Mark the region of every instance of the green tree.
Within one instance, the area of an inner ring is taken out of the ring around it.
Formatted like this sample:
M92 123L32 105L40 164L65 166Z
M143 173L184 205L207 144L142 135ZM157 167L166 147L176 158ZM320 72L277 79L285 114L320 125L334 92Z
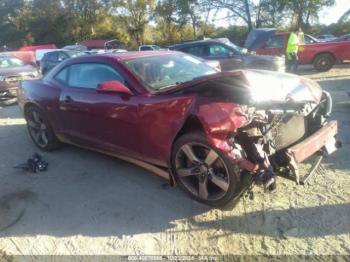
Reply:
M176 2L175 0L176 10L175 9L177 18L178 16L178 21L177 21L180 26L181 30L186 24L190 23L192 27L192 32L194 40L197 36L198 27L199 27L201 20L201 16L202 8L200 8L200 4L198 0L177 0ZM184 30L188 32L188 28L184 28L186 29Z
M282 24L287 22L287 17L289 17L288 12L289 14L290 9L288 7L289 0L260 0L254 8L255 18L256 19L255 26L259 28L260 27L276 27Z
M248 27L249 31L253 28L253 25L252 14L251 14L254 4L252 0L206 0L205 2L210 5L214 8L220 10L224 10L224 9L228 10L231 14L226 18L239 18L245 22Z
M144 33L147 25L151 19L155 6L155 0L118 0L114 2L114 5L116 12L124 16L124 22L126 26L128 32L131 38L139 45L144 44Z
M346 11L340 18L338 22L339 23L347 22L350 21L350 9Z
M289 7L292 13L292 24L302 28L306 28L310 27L312 21L318 21L320 11L325 7L327 7L331 6L335 4L335 0L295 0L289 2Z
M174 0L159 0L156 7L155 12L155 20L158 24L157 28L160 30L162 39L163 42L172 43L176 41L178 32L176 32L177 29L175 23L177 18L176 17L176 1Z
M27 41L32 42L33 40L30 36L28 27L25 20L26 15L28 12L28 3L23 0L0 0L0 47L6 46L15 48L20 46Z

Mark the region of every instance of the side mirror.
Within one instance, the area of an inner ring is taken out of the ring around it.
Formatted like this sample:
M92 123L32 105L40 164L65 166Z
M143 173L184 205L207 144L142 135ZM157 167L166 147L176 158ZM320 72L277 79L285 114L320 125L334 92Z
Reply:
M97 88L97 92L103 94L114 94L112 93L119 94L125 94L130 96L134 95L133 94L128 87L127 87L122 83L118 81L109 81L107 82L103 82L98 84Z

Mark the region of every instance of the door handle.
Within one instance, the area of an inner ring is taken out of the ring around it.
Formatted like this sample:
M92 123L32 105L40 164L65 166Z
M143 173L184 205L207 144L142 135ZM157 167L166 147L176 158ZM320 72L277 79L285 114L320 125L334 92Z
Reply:
M63 101L63 102L68 103L70 103L74 101L71 97L72 96L66 96Z

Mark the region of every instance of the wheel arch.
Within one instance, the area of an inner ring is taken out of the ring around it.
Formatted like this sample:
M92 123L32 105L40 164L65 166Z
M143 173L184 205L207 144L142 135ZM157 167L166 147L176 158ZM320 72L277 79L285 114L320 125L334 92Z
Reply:
M318 56L326 54L332 56L334 60L335 64L338 60L335 54L330 51L322 51L320 52L315 54L312 60L312 62L313 64Z
M28 108L32 107L36 107L43 111L46 115L46 112L44 108L40 105L39 104L34 102L35 101L30 101L26 103L25 103L23 107L23 113L25 114L28 109Z
M181 128L180 128L172 142L172 146L178 138L182 135L189 132L198 131L203 131L204 133L204 128L201 122L197 116L193 115L189 115L184 122Z
M37 103L34 101L28 101L30 102L26 102L23 107L23 113L25 117L25 115L27 110L31 107L35 107L39 109L45 116L48 120L52 128L55 130L54 126L52 124L52 120L51 122L48 116L48 113L46 108L38 103Z
M168 163L170 175L170 183L172 186L176 186L177 182L173 173L173 171L171 167L171 161L173 149L174 145L178 138L187 133L196 131L200 131L204 133L204 128L201 122L197 116L192 114L188 116L187 117L180 129L177 132L171 144L170 158L168 159Z

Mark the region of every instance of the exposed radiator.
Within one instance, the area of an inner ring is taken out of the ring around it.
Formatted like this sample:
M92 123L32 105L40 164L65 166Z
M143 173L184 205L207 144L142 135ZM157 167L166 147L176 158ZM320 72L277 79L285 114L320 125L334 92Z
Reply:
M307 128L306 127L306 120L303 116L289 115L284 117L280 123L271 130L271 132L274 142L274 146L276 150L280 150L285 148L293 144L305 136Z

